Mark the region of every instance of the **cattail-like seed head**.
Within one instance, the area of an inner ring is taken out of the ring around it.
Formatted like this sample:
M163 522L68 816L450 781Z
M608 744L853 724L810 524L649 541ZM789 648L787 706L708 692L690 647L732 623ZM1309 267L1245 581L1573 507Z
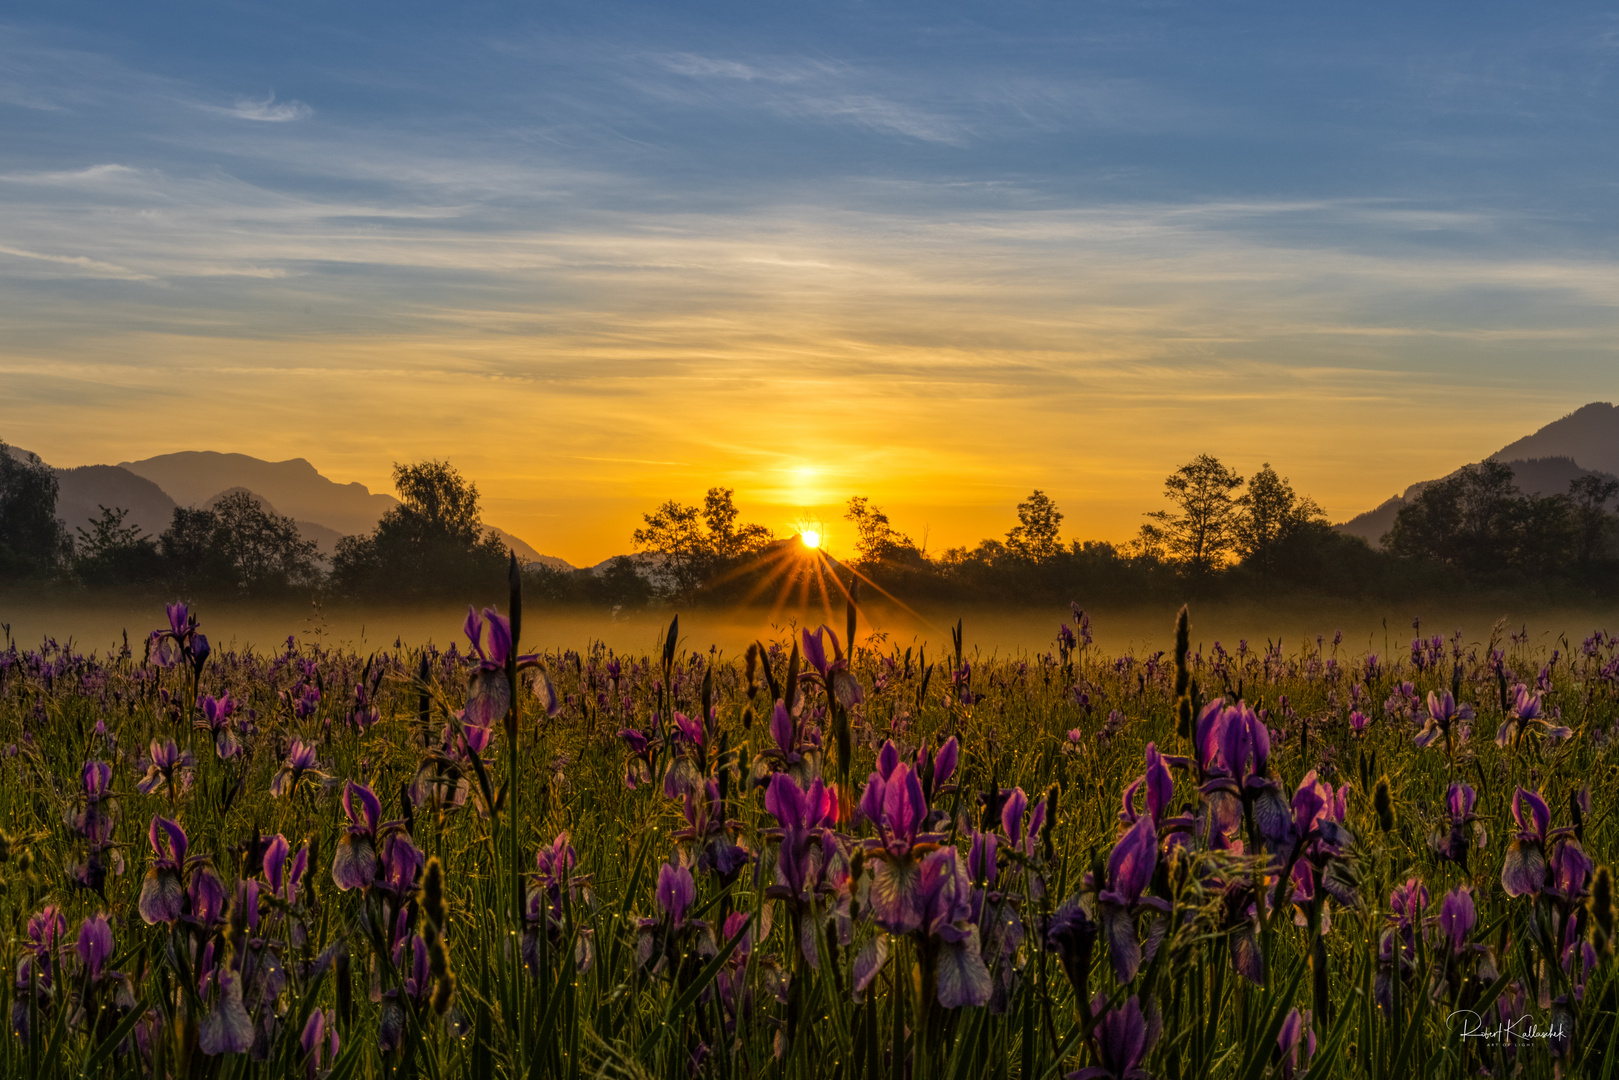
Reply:
M456 981L453 973L446 972L445 977L435 980L432 1001L432 1007L435 1013L441 1017L447 1013L452 1003L456 987Z
M442 936L430 921L424 928L424 940L428 949L429 970L435 979L440 980L449 977L450 972L446 947Z
M435 930L442 931L447 923L444 903L442 863L436 855L428 860L424 874L421 892L421 901L422 909Z
M1374 806L1380 830L1386 833L1391 832L1394 826L1394 814L1388 779L1385 774L1378 781L1374 796Z
M1189 649L1189 610L1184 604L1177 614L1175 634L1175 664L1176 672L1175 693L1177 697L1185 695L1188 689L1190 677L1187 661Z
M1591 930L1593 943L1602 956L1611 956L1613 948L1614 916L1612 876L1608 866L1598 867L1594 877L1591 895L1588 900L1588 907L1591 917Z
M353 1019L353 998L351 976L351 957L346 944L340 944L335 961L337 1013L344 1029L347 1030Z

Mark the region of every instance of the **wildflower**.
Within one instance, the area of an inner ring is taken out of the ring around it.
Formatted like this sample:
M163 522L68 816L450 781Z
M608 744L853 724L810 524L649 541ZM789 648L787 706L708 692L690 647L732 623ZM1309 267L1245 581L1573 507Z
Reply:
M928 854L921 863L918 887L918 907L935 963L935 989L938 1001L943 1007L981 1006L990 1000L992 989L991 976L982 959L979 933L970 920L970 885L956 849L945 847Z
M1109 858L1106 887L1099 893L1102 933L1107 942L1115 976L1122 985L1135 977L1142 960L1141 943L1136 932L1136 915L1145 907L1167 908L1161 899L1143 897L1152 879L1157 857L1157 835L1151 817L1142 817L1119 840Z
M202 979L202 994L206 999L210 985L216 990L212 1007L202 1018L198 1027L198 1046L208 1057L229 1053L244 1053L252 1047L254 1039L253 1021L243 1002L241 976L232 968L227 954L224 962L208 971ZM212 942L207 948L212 952Z
M520 669L532 669L539 663L536 655L512 656L513 645L510 620L492 608L484 608L481 618L475 607L469 607L463 629L470 642L475 667L469 679L465 713L468 723L489 729L496 721L508 716L512 708L511 685L505 673L510 662ZM488 649L483 646L484 628L488 626ZM548 713L553 714L548 701Z
M1477 797L1474 788L1464 783L1452 783L1447 790L1446 808L1450 823L1448 833L1435 832L1429 839L1430 847L1443 858L1457 863L1466 871L1469 850L1475 844L1482 849L1487 840L1487 833L1482 823L1473 812ZM1473 836L1469 837L1467 827L1471 823Z
M318 1008L312 1010L300 1037L300 1043L305 1059L305 1076L312 1080L329 1072L336 1058L340 1044L336 1013L331 1010L322 1010Z
M1525 734L1535 730L1544 737L1556 740L1566 739L1572 737L1572 730L1560 724L1555 724L1546 716L1541 692L1532 692L1521 683L1515 687L1514 702L1505 719L1498 729L1496 740L1497 746L1505 747L1522 739Z
M379 868L377 837L381 812L380 802L368 786L347 781L342 799L342 806L349 820L349 828L340 839L332 863L333 880L340 890L369 887L376 879Z
M33 988L33 1008L41 1012L51 1009L62 974L60 957L67 932L67 919L55 905L48 905L29 918L26 928L27 940L23 945L23 954L18 962L11 1018L13 1030L26 1040L29 1036L30 1000L27 994Z
M1504 889L1511 897L1540 892L1545 887L1547 875L1546 845L1550 823L1550 809L1539 794L1519 787L1515 791L1510 810L1520 830L1510 845L1503 867L1501 878Z
M169 624L169 630L153 630L149 637L149 644L154 647L154 659L161 667L172 668L182 659L190 659L193 653L194 640L197 636L197 618L184 603L166 604L166 614ZM207 645L204 637L201 647L206 658Z
M316 744L304 742L301 738L294 738L282 763L273 777L269 789L271 796L279 798L297 790L303 785L322 791L332 783L333 778L319 768L318 752Z
M1397 977L1404 984L1410 981L1416 968L1416 928L1421 925L1424 911L1429 906L1430 894L1421 879L1411 878L1392 890L1389 903L1390 911L1389 924L1380 939L1378 965L1374 986L1374 996L1384 1011L1391 1011L1393 1006L1393 982Z
M536 854L537 872L530 876L526 897L523 954L525 963L533 974L540 975L539 935L543 927L553 947L561 946L564 931L563 890L567 890L570 898L577 899L589 884L589 876L570 875L578 861L568 832L564 831L556 836L550 845L540 847ZM579 928L579 937L575 947L576 962L581 972L590 970L594 957L593 943L587 929Z
M877 857L871 893L872 916L879 925L892 933L909 933L922 925L920 905L920 870L913 848L937 843L940 837L920 831L929 811L920 784L910 766L896 765L886 779L874 772L867 781L859 806L861 814L877 827L878 839L866 841L866 850Z
M1355 736L1362 737L1369 724L1369 717L1359 709L1351 710L1348 718L1350 726Z
M1311 1012L1294 1007L1285 1017L1277 1038L1278 1050L1282 1059L1282 1073L1284 1080L1292 1080L1301 1066L1307 1066L1317 1047L1316 1035L1310 1024Z
M651 781L651 767L652 747L651 740L644 732L631 728L625 728L618 731L617 736L626 742L630 752L625 775L625 786L633 791L641 784Z
M202 717L193 724L196 728L208 731L213 737L217 758L227 760L242 753L242 745L232 729L230 718L238 705L227 693L216 699L211 695L206 695L201 702Z
M1097 925L1077 897L1065 901L1050 918L1044 932L1044 949L1056 954L1077 998L1083 1001L1087 997L1092 953L1098 933Z
M824 625L812 633L807 629L802 631L804 655L818 675L829 697L835 699L845 710L863 702L864 696L861 686L850 670L848 659L844 657L836 633ZM833 661L829 663L826 658L823 634L830 639L834 655Z
M190 750L181 751L172 739L159 740L154 738L149 746L149 755L143 761L146 771L145 776L136 785L140 794L151 794L161 789L167 789L172 800L177 790L189 787L195 760Z
M149 828L149 839L154 855L138 901L138 908L144 921L149 925L161 922L173 925L181 918L185 897L184 878L187 861L188 837L178 822L154 815Z
M1474 711L1471 705L1465 704L1458 705L1449 690L1442 692L1430 691L1427 697L1427 708L1425 720L1414 741L1417 746L1426 747L1442 737L1449 742L1452 738L1453 728L1457 736L1456 741L1465 741L1467 727L1459 722L1473 719Z
M1469 886L1462 885L1443 896L1438 917L1438 924L1444 939L1452 953L1461 953L1465 947L1469 936L1477 921L1476 909Z
M1096 1064L1065 1075L1067 1080L1146 1080L1148 1075L1141 1064L1161 1033L1161 1022L1156 1009L1151 1009L1150 1015L1144 1015L1137 996L1125 998L1120 1007L1106 1012L1097 1023L1094 1040ZM1103 1012L1107 1001L1106 995L1099 993L1091 1004L1092 1015Z

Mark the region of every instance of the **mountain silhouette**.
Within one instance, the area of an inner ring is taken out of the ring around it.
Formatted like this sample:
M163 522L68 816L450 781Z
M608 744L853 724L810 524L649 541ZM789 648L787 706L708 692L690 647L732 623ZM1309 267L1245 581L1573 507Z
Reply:
M232 491L247 491L270 512L294 518L304 539L314 541L321 559L329 560L342 536L370 533L385 512L400 503L392 495L372 493L361 483L340 484L323 476L305 459L271 462L241 454L188 450L118 465L94 465L52 470L59 482L57 515L74 535L77 528L88 528L104 508L129 510L124 521L155 537L168 528L176 505L209 508ZM490 524L486 529L500 538L522 564L539 563L558 569L575 569L562 558L542 554L517 536ZM7 448L14 458L26 462L30 453L14 446Z
M1510 444L1490 457L1495 460L1510 461L1535 458L1564 457L1571 459L1584 469L1619 475L1619 408L1605 401L1587 405Z
M1486 460L1502 461L1512 467L1517 488L1526 495L1567 494L1571 480L1594 473L1611 477L1619 476L1619 409L1607 402L1590 403L1491 454ZM1417 497L1423 489L1440 480L1429 480L1411 484L1404 492L1334 527L1342 533L1364 537L1375 548L1392 527L1399 511Z
M270 462L241 454L206 451L185 451L124 463L119 466L158 485L179 504L201 506L231 488L245 488L276 508L277 512L297 520L318 523L343 535L369 533L387 510L399 503L390 494L372 494L362 483L339 484L321 475L307 459Z

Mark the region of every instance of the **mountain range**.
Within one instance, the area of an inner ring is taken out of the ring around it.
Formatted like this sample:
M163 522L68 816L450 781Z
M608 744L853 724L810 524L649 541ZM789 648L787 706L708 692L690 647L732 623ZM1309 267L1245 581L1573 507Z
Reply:
M1513 469L1516 486L1525 494L1538 495L1566 494L1572 479L1595 473L1612 478L1619 477L1619 408L1607 402L1590 403L1489 455L1487 459L1504 462ZM1414 483L1376 507L1334 527L1342 533L1363 537L1375 547L1389 531L1399 511L1413 500L1427 487L1446 477Z
M104 507L128 510L125 522L155 536L169 527L175 506L209 507L229 493L243 489L258 498L270 511L294 518L304 539L314 541L321 556L328 559L343 536L369 533L388 510L399 503L392 495L371 492L361 483L340 484L325 477L305 458L271 462L241 454L206 451L186 451L112 465L95 465L53 470L59 485L57 515L71 530L88 527ZM523 540L492 525L488 527L525 563L540 563L560 569L573 569L565 560L541 554ZM12 447L13 455L25 458L26 452Z

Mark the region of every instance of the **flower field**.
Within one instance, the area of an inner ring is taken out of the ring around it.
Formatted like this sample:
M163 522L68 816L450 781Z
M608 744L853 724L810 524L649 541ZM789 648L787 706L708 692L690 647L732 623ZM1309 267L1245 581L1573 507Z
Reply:
M1399 656L1349 655L1328 634L1293 652L1241 642L1193 648L1183 610L1173 653L1101 656L1078 608L1041 654L985 661L964 626L943 656L862 633L858 612L727 658L675 623L651 655L616 655L600 646L524 655L519 587L501 604L470 612L454 648L397 647L368 656L295 641L270 654L210 647L206 612L173 605L151 634L104 654L14 643L0 656L0 864L11 1033L0 1048L3 1076L340 1077L974 1078L1608 1076L1619 1072L1611 874L1619 734L1619 639L1600 631L1543 652L1503 628L1487 642L1416 628Z

